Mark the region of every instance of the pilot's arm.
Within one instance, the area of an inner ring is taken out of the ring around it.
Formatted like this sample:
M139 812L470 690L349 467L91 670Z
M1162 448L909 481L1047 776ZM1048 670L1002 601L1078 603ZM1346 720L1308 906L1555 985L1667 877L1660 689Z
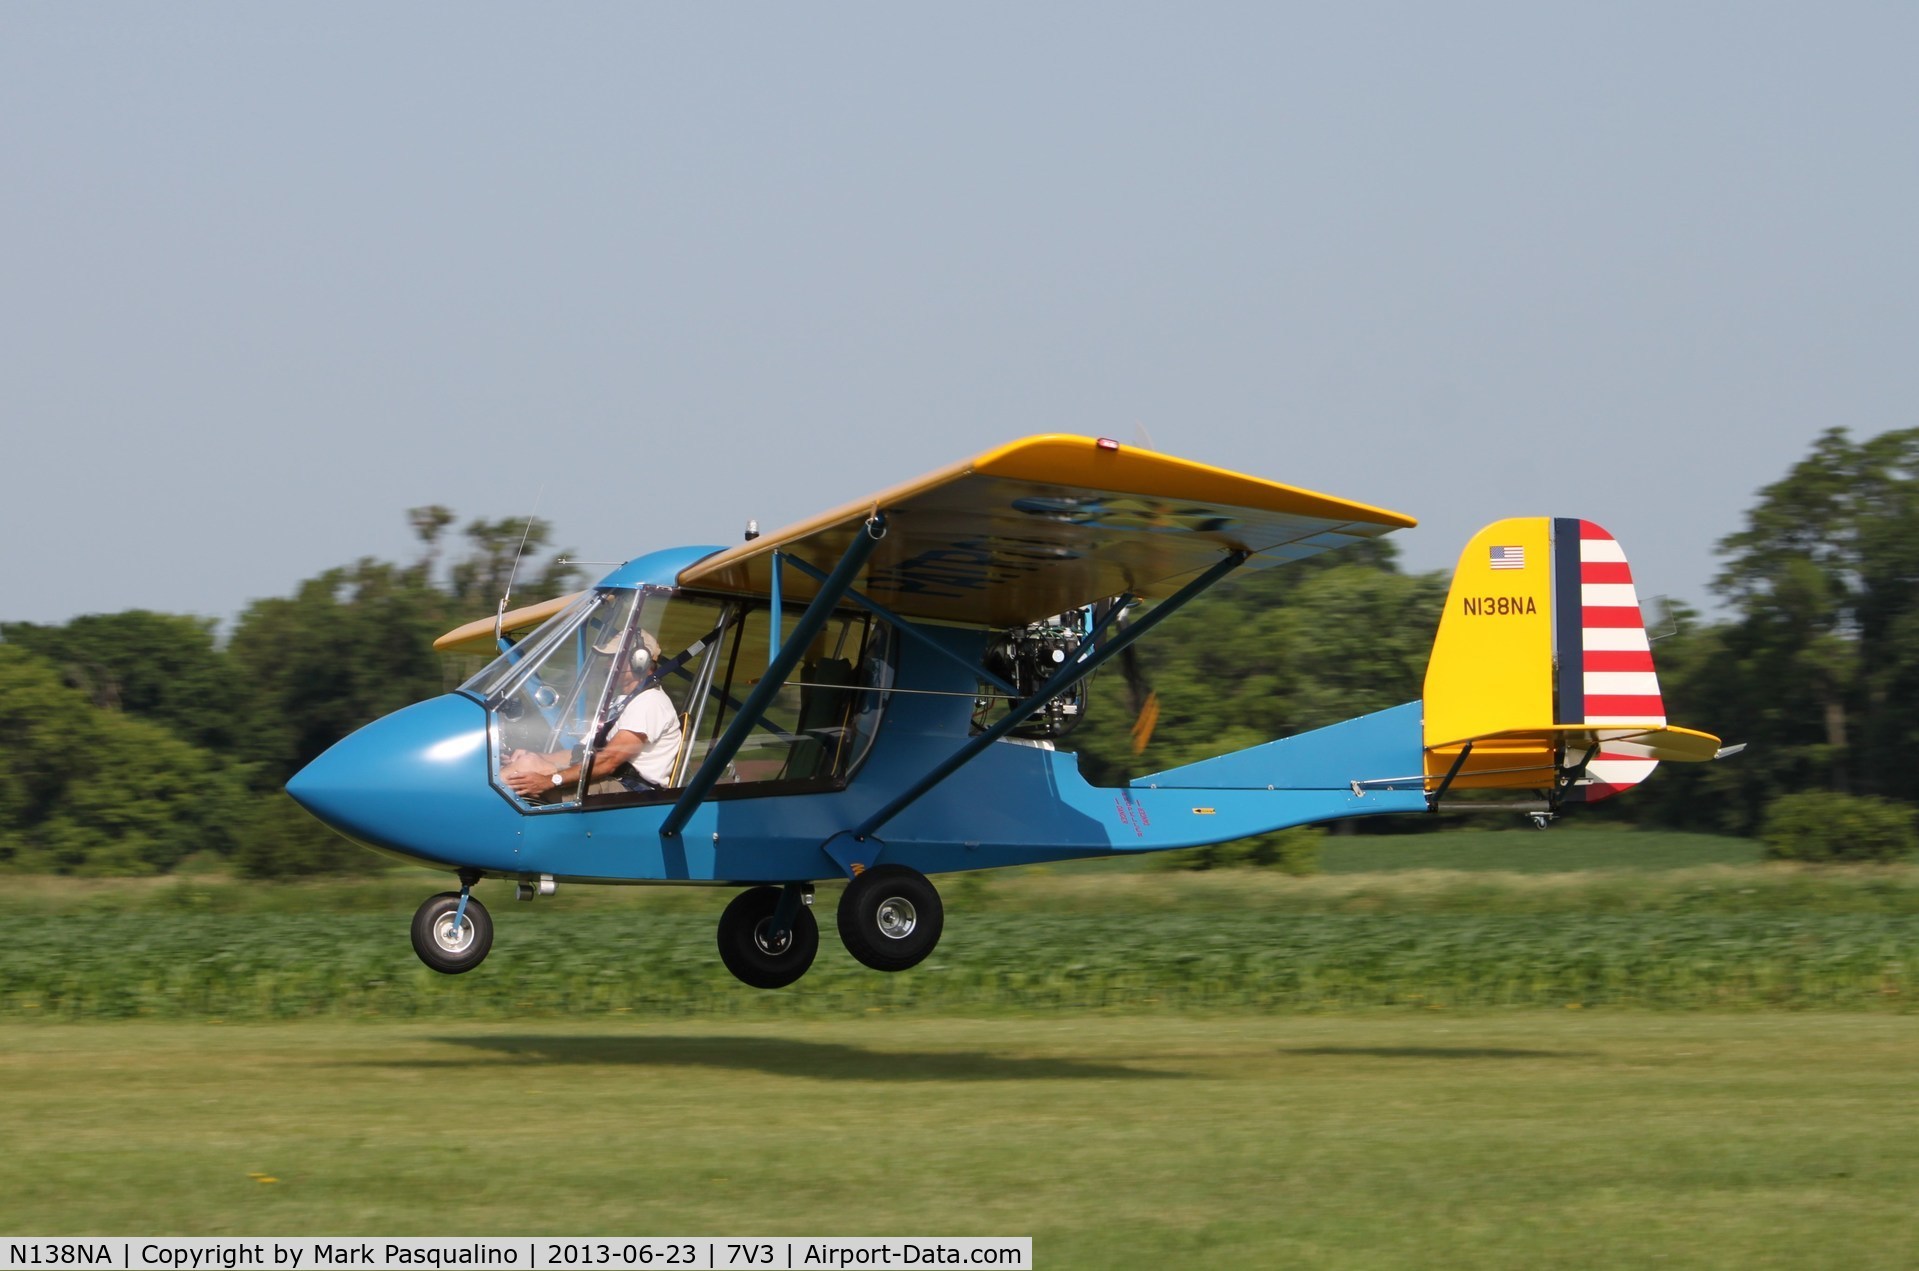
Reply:
M648 740L644 734L628 730L614 730L604 745L584 765L562 762L570 757L564 753L549 757L520 752L502 773L502 781L522 797L533 798L558 790L574 788L582 775L581 768L585 767L588 781L611 775L638 755ZM561 778L557 783L553 779L556 774Z

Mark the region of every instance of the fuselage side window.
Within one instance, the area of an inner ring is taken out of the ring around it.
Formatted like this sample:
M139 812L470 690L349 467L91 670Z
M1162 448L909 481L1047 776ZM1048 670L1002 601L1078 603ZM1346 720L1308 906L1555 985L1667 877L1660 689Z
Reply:
M724 781L739 784L774 782L839 782L849 773L858 742L856 723L862 716L862 699L875 696L861 690L860 677L874 623L864 613L848 611L834 614L810 644L797 669L786 680L733 759ZM712 703L701 723L700 744L708 749L724 732L746 697L757 687L770 661L770 609L761 604L746 610L728 642L724 664L718 668ZM789 642L799 614L789 609L781 625L782 646Z

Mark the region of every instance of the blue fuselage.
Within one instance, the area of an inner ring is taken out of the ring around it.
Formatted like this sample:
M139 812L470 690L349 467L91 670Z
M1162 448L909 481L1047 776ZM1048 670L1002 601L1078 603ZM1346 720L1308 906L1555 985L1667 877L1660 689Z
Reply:
M483 702L459 692L415 704L358 730L313 761L288 784L289 793L325 822L365 846L434 866L489 875L625 882L791 882L843 877L883 861L934 873L1194 846L1311 822L1426 809L1423 784L1358 790L1353 783L1421 772L1420 712L1416 703L1107 789L1088 785L1074 756L1039 743L1008 739L991 745L861 840L851 832L966 743L971 733L984 633L961 628L921 628L949 657L915 641L899 641L892 653L894 678L868 751L837 788L784 794L721 786L694 808L678 834L661 834L675 799L597 808L589 801L542 807L521 802L496 780L502 742Z

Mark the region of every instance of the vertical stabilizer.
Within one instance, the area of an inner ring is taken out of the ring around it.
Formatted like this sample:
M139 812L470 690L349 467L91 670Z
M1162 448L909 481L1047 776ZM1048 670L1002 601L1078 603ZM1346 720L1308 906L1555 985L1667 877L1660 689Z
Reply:
M1548 788L1571 777L1564 798L1591 801L1638 783L1656 766L1649 747L1627 738L1667 729L1665 712L1628 563L1617 541L1597 524L1575 518L1532 517L1501 520L1478 532L1460 556L1427 673L1424 696L1427 776L1456 788Z

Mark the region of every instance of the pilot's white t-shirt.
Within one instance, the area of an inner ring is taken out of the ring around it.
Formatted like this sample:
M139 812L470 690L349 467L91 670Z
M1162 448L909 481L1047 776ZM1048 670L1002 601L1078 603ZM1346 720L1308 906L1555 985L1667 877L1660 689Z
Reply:
M640 776L657 785L665 785L670 781L672 767L681 739L681 725L676 711L668 695L656 685L642 691L622 709L612 731L629 731L643 735L647 740L631 763Z

